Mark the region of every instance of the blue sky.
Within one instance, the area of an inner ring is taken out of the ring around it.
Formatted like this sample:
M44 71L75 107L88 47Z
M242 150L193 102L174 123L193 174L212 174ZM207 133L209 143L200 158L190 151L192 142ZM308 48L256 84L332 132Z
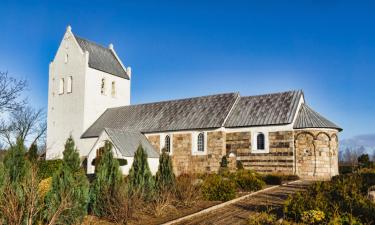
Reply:
M32 104L41 107L47 106L48 64L53 58L67 25L70 24L74 33L103 45L113 43L117 52L125 64L132 67L132 103L138 103L219 93L239 91L243 96L303 88L308 105L344 128L342 137L347 138L355 135L375 133L375 5L368 1L257 1L233 1L43 1L0 1L0 69L16 77L29 79L28 97Z

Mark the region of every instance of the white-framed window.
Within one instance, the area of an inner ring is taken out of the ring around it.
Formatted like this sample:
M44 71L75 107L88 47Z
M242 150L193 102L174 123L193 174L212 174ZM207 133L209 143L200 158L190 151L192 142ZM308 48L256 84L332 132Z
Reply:
M166 135L164 141L164 148L166 152L171 153L171 139L169 135Z
M193 132L192 135L192 155L203 155L207 154L207 133L205 132Z
M171 155L173 151L173 139L172 134L161 134L160 137L160 153L164 148L165 150L165 151L169 153Z
M253 132L252 139L252 153L268 153L269 151L269 145L268 136L268 132L259 131L257 132Z
M204 142L205 138L204 137L204 133L199 133L197 139L197 151L200 152L204 152L205 150L205 146Z
M67 93L72 93L72 84L73 80L72 76L69 76L67 79Z
M104 95L105 95L105 89L106 83L105 82L105 78L102 78L101 81L101 94Z
M111 96L114 97L116 96L116 85L115 81L112 81L111 88Z
M62 94L64 93L64 78L60 78L59 83L59 92L57 93Z

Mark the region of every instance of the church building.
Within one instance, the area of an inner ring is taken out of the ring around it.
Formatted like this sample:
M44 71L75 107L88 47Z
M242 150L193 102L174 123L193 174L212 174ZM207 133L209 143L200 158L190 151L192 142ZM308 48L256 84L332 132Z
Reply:
M55 56L49 67L47 142L46 159L61 159L65 141L69 136L73 137L89 175L95 172L95 160L107 140L112 143L115 158L126 159L127 165L121 166L123 173L127 174L132 164L135 151L141 144L147 153L151 171L156 174L160 152L163 148L171 155L175 174L194 173L213 173L218 171L222 157L227 155L230 168L235 168L237 163L242 163L245 169L250 169L262 173L273 173L294 174L307 179L328 179L338 174L338 134L342 129L309 107L302 90L296 90L252 96L242 96L238 93L225 93L213 95L134 105L130 104L130 92L132 75L131 68L124 66L111 43L107 48L73 34L69 25Z

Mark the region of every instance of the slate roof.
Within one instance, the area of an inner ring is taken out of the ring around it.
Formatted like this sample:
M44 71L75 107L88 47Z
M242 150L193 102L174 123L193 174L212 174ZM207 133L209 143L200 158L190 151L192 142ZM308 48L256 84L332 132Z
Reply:
M206 128L218 128L222 126L233 105L238 97L238 93L229 93L227 94L222 94L191 98L176 100L134 105L107 109L82 136L82 138L97 137L104 128L113 128L131 131L148 132L154 132L199 129Z
M104 128L119 129L129 131L135 131L143 133L160 132L184 130L205 129L225 127L229 128L240 127L284 125L293 123L301 97L303 98L303 92L299 90L255 96L240 97L238 93L231 93L176 100L126 106L107 109L85 132L82 136L82 138L98 137ZM332 128L342 130L338 126L329 121L308 107L307 105L303 104L295 122L294 128L298 129L303 128Z
M300 109L296 120L294 124L294 129L315 128L329 128L336 129L340 131L343 129L341 128L332 122L328 120L313 110L308 106L306 104L302 104Z
M255 96L241 97L229 116L225 124L225 127L244 127L253 126L276 125L289 124L293 122L293 119L297 110L298 104L300 99L303 95L303 91L290 91L286 92L262 95Z
M106 128L104 130L106 131L113 144L121 153L124 157L133 157L136 151L140 144L141 144L143 148L147 154L149 158L157 158L160 156L159 155L154 149L145 136L139 132L131 132L122 130Z
M74 35L74 36L82 50L89 52L89 67L98 70L117 76L122 78L129 79L129 77L117 58L111 50L95 43Z

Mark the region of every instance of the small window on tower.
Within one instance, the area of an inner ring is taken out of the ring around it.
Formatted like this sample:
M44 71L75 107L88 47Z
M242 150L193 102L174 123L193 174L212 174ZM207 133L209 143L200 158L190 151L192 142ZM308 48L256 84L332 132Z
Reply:
M68 63L68 61L69 55L67 53L65 56L64 62L67 63Z
M59 82L59 94L63 94L64 92L64 78L61 78Z
M67 82L67 93L72 93L72 76L69 76Z
M105 95L105 78L102 78L101 83L101 94L104 95Z
M112 97L115 97L116 95L116 86L115 81L112 81L112 86L111 93Z

